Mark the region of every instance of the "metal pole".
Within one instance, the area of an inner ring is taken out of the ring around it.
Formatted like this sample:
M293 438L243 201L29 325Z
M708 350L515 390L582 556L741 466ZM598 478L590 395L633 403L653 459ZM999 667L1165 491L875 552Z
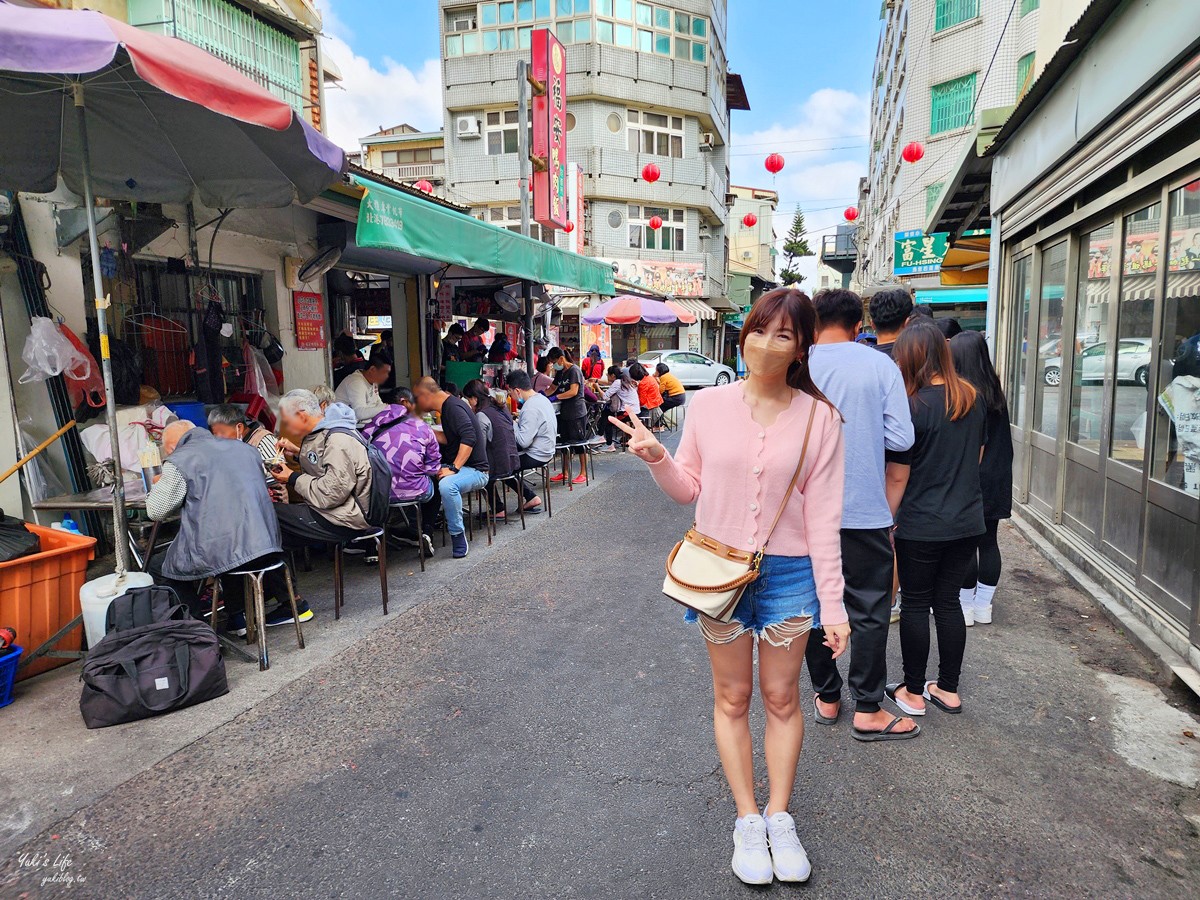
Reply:
M82 176L97 319L103 379L106 397L106 419L108 424L114 476L113 495L113 522L116 557L116 573L119 581L126 573L128 564L128 547L125 525L126 514L124 489L115 406L116 402L106 317L106 312L109 302L104 295L100 266L98 241L92 188L86 116L82 83L77 81L72 84L74 103L77 113L82 163Z
M530 211L530 190L531 166L529 140L529 99L528 62L522 58L517 64L519 180L519 195L522 235L529 237L531 232ZM534 329L534 302L531 285L527 280L522 282L522 292L524 299L524 324L526 336L525 355L527 370L532 378L535 368Z

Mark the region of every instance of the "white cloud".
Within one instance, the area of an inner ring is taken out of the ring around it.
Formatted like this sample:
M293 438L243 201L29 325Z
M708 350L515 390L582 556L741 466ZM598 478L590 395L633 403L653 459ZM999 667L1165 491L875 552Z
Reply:
M389 58L382 60L382 68L376 68L369 59L354 52L351 46L353 33L337 16L329 2L320 2L323 19L322 51L344 75L340 87L326 86L326 133L343 148L349 150L357 149L361 138L384 128L407 122L421 130L436 131L442 127L441 68L438 59L428 60L415 70Z
M844 208L857 203L858 178L865 175L869 126L869 97L840 90L820 89L795 106L788 119L782 119L763 130L745 133L736 131L738 113L734 113L735 132L731 140L731 176L734 184L774 189L781 195L774 228L781 240L788 230L797 204L804 210L810 248L817 252L822 233L830 233L843 221ZM764 168L765 158L773 151L785 156L786 167L775 177ZM817 268L816 258L803 259L798 266L809 288Z

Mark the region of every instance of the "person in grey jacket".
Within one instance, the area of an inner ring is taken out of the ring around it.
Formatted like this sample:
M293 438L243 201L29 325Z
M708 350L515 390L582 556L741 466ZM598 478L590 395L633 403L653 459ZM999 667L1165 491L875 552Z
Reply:
M556 453L557 423L552 403L547 397L533 390L530 376L521 370L509 373L507 380L509 389L520 409L514 428L519 454L520 472L541 467L552 461ZM524 508L527 513L541 512L542 500L527 482L521 477L521 488Z
M177 513L181 516L178 535L166 549L151 558L148 568L157 582L171 586L197 617L205 612L197 588L205 580L242 567L263 567L280 559L281 534L262 473L262 460L256 449L242 442L223 440L183 419L169 424L163 431L162 448L167 457L162 472L146 497L146 509L152 519L159 522ZM245 634L243 583L242 577L221 579L230 630ZM283 601L288 595L281 570L269 573L263 585L267 594Z
M283 444L286 451L298 461L300 470L289 474L283 466L271 469L277 479L285 481L302 502L275 507L285 547L289 549L348 540L369 529L364 512L369 502L371 471L366 449L353 432L356 422L353 410L341 403L332 403L323 412L317 397L309 390L297 389L288 392L280 401L280 415L283 429L302 438L299 446L292 452L290 444ZM283 604L267 618L267 625L291 624L291 609ZM306 604L298 604L301 622L312 617Z

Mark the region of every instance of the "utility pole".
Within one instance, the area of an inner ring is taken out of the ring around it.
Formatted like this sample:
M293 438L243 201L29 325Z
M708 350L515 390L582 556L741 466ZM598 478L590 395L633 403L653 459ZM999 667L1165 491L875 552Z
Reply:
M532 177L529 140L529 120L528 63L524 58L517 62L518 120L519 193L522 236L529 237L531 232L530 213L530 186ZM524 327L526 337L525 348L525 358L528 372L531 378L535 372L534 323L534 303L531 285L528 280L522 280Z

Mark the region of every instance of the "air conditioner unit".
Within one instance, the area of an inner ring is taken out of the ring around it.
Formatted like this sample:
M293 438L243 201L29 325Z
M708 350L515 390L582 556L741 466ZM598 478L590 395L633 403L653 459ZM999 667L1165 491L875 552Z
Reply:
M462 16L454 19L452 25L452 32L464 32L476 30L476 19L472 16Z
M472 116L461 116L456 118L456 134L461 139L477 139L481 137L481 120Z
M754 257L752 251L742 251L742 258L748 260Z
M701 142L699 148L700 152L711 152L715 145L715 135L712 133L703 133L701 137Z
M704 221L700 221L698 231L700 237L709 237L711 233L711 227L709 223Z
M738 198L736 194L732 193L725 193L725 206L728 208L732 208L735 204Z

